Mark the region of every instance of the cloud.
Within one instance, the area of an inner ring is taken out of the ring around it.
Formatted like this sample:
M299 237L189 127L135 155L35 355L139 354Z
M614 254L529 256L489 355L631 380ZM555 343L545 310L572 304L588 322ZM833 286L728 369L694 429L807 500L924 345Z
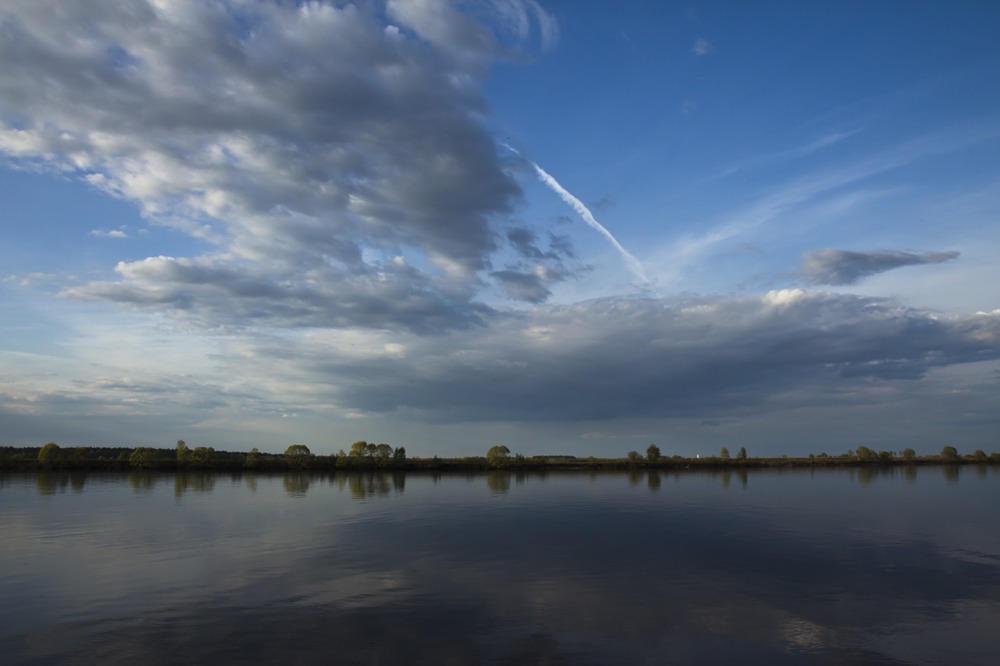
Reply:
M704 56L713 51L714 47L709 41L703 38L699 38L692 47L691 52L697 56Z
M8 275L3 278L2 283L16 283L21 286L32 286L41 284L54 283L57 278L56 274L37 272L33 272L26 275Z
M39 2L4 9L0 21L0 152L20 166L62 172L140 206L144 217L215 246L203 256L121 264L118 282L99 282L66 290L65 295L136 303L157 303L221 318L290 316L290 323L427 328L433 320L444 326L472 321L483 307L473 297L489 277L499 238L495 226L521 201L521 188L501 164L483 118L488 109L480 87L491 60L513 53L535 25L549 45L558 33L556 23L534 2L479 3L466 12L442 0L388 3L384 16L370 4L244 2L236 3L181 0L171 4L81 2L58 12ZM279 303L283 293L293 294L289 306ZM489 17L504 19L494 32ZM392 263L402 256L406 270Z
M89 235L100 238L107 238L124 239L129 237L126 232L120 229L104 230L96 229L89 232Z
M844 403L868 406L890 398L880 383L921 378L933 369L1000 358L1000 318L991 315L946 319L885 300L787 289L760 297L710 297L683 299L605 299L558 307L544 306L525 312L490 313L487 327L435 337L391 338L406 347L406 361L380 353L382 338L368 340L373 354L337 354L323 336L303 341L292 350L259 345L247 352L254 363L278 376L292 368L298 381L319 385L334 377L348 389L335 389L322 400L366 413L405 412L410 418L434 421L582 421L617 418L734 418L776 409Z
M901 267L941 263L953 260L959 256L957 251L919 253L889 250L861 252L828 248L807 253L803 258L803 264L800 274L804 276L810 284L847 285L854 284L866 277Z
M578 198L563 187L558 181L535 162L524 158L534 169L540 180L551 189L584 220L586 224L592 228L605 238L620 255L629 269L641 284L649 287L650 283L640 261L620 244L616 237L605 227L599 223L588 208ZM519 152L511 146L504 144L506 148L517 155L521 156Z
M843 141L859 133L861 129L854 129L843 131L837 131L820 137L810 142L777 152L763 154L731 166L721 172L719 176L728 176L740 171L772 164L776 162L804 157L838 144Z
M448 0L387 0L386 13L389 18L414 31L422 38L438 46L455 52L483 56L496 56L500 48L495 34L474 18L463 13L452 7Z
M974 125L973 126L940 130L907 141L843 166L806 175L761 196L727 214L717 223L711 225L698 235L688 233L652 254L646 264L659 267L661 273L652 277L659 285L675 281L684 268L723 244L753 232L796 209L814 204L821 199L840 189L839 196L868 196L850 192L847 186L858 185L869 179L924 159L947 154L982 142L995 140L1000 134L994 126Z
M429 455L463 451L470 432L499 432L495 424L505 424L502 437L542 453L535 441L551 425L552 441L571 447L586 432L650 433L649 441L691 439L687 451L713 437L715 450L736 438L780 452L791 433L824 447L841 445L846 432L887 442L902 434L929 447L957 427L967 442L987 442L996 430L1000 357L1000 313L948 318L879 298L791 289L755 296L644 298L614 297L559 306L548 304L482 311L475 326L423 329L305 327L277 330L218 321L219 335L202 335L187 322L205 315L195 306L176 319L148 318L145 333L134 316L125 337L114 337L117 321L67 344L75 358L3 354L0 420L17 426L14 436L31 443L41 430L57 441L127 439L140 431L145 442L176 441L179 431L236 447L271 446L289 436L283 414L296 414L301 439L329 444L329 422L350 417L354 430L343 441L377 431L386 442L398 437ZM274 303L299 311L287 316L308 321L331 315L315 301L299 296ZM500 278L528 304L546 284L503 274ZM259 301L241 299L240 289L253 287L237 281L211 298L235 300L239 310ZM170 266L151 267L148 282L155 284L156 271L182 271L194 280L204 267ZM378 308L361 300L337 305ZM361 319L379 314L346 314Z
M431 43L463 57L488 58L502 57L529 40L536 26L541 47L545 51L555 45L559 36L558 23L534 0L498 0L491 2L468 3L460 10L449 0L389 0L386 5L387 16Z
M538 236L535 231L527 227L516 226L508 229L506 237L518 260L508 263L505 270L495 271L490 274L508 297L513 300L537 304L545 302L551 294L550 287L555 284L577 276L590 268L586 266L567 265L567 260L575 259L572 241L567 237L548 233L548 248L544 250L540 247Z
M534 231L525 227L517 227L508 230L507 237L513 247L524 257L535 259L542 258L543 254L536 246L537 237Z
M533 273L520 272L512 270L496 271L491 274L499 283L502 288L511 299L533 303L540 303L546 301L550 293L543 276Z
M211 257L178 258L159 256L132 262L120 262L115 269L122 280L95 282L62 290L62 296L85 300L105 300L156 311L168 308L191 323L207 328L253 326L285 328L302 327L348 327L393 328L425 333L479 324L490 308L469 298L470 288L437 278L409 266L400 257L351 272L330 265L296 269L247 263L238 265Z

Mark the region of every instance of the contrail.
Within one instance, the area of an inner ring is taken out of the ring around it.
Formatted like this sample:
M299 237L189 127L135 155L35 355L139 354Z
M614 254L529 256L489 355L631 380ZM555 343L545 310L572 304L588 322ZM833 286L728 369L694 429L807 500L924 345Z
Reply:
M625 249L609 231L597 221L589 209L576 197L568 191L552 176L533 161L525 157L510 145L503 143L502 145L531 164L542 182L559 195L562 200L576 211L579 216L590 226L605 237L621 255L632 273L645 285L649 285L650 283L639 260Z

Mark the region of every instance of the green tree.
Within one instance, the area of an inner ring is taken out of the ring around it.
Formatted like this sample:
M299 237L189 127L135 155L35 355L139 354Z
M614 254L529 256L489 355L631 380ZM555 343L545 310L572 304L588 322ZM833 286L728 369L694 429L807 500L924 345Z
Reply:
M51 442L41 447L38 454L37 459L40 464L48 466L58 462L61 454L61 450L58 444Z
M159 459L159 454L156 449L145 447L137 447L131 453L128 458L130 466L140 469L145 469L155 467Z
M905 448L901 453L904 460L913 460L916 456L915 451L911 448Z
M395 464L400 465L404 464L406 460L406 452L405 447L397 447L393 452L393 460Z
M197 464L206 464L211 462L215 453L214 448L209 447L199 446L189 452L187 459L192 463Z
M510 456L510 449L504 445L495 445L490 448L486 455L487 460L490 466L498 468L504 466L508 463Z
M862 461L867 461L874 460L877 456L875 452L866 446L861 445L857 447L856 454L858 459Z
M304 466L312 457L311 451L306 445L298 444L292 444L285 450L284 455L286 461L293 465L300 466Z
M942 450L940 455L943 459L951 461L957 460L959 456L957 449L953 446L945 446Z
M661 452L659 448L654 444L650 444L646 451L646 455L647 459L650 463L655 463L659 460L661 456Z
M379 443L375 448L374 459L381 465L386 463L391 458L393 451L392 447L386 443Z
M365 440L360 440L353 443L349 455L354 458L366 457L367 451L368 444Z
M245 460L245 466L249 468L253 468L257 466L259 453L258 449L254 446L248 453Z
M720 456L723 460L727 460L730 459L730 453L728 448L726 447L722 447L720 451Z
M746 448L741 446L738 452L737 456L738 460L746 460L747 458L747 453Z
M184 464L188 462L190 454L190 450L187 446L184 440L178 440L176 446L176 459L179 464Z
M641 459L641 454L637 451L633 450L628 452L627 457L631 464L637 464Z

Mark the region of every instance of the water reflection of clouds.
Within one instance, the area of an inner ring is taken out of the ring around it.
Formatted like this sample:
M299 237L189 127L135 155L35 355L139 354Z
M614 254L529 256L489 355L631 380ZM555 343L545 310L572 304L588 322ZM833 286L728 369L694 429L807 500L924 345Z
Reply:
M744 663L791 663L799 656L820 652L839 663L894 663L893 655L909 654L894 637L932 630L948 646L944 633L959 627L971 654L1000 631L998 547L987 539L978 559L959 556L961 541L978 521L955 510L983 497L980 477L945 492L961 491L939 515L925 505L942 500L924 469L919 481L857 487L844 475L752 475L746 488L722 485L720 477L660 475L660 489L651 492L647 475L634 487L624 475L524 478L519 485L479 478L408 476L405 496L392 490L392 476L310 477L304 494L292 498L286 477L255 476L256 492L249 491L245 478L218 478L211 494L187 490L177 503L175 479L167 479L146 493L86 492L64 497L82 504L74 520L53 532L50 509L59 507L60 495L0 507L0 515L22 548L19 565L43 543L41 564L29 570L42 584L27 609L59 625L67 619L55 613L46 616L41 604L75 606L98 600L128 626L118 634L128 656L152 664L164 662L157 649L169 644L196 658L281 657L259 633L279 635L303 655L319 657L325 649L345 660L433 663L436 658L499 664L502 654L525 660L640 661L653 655L673 661L738 658ZM882 526L903 514L932 516L921 532L882 531ZM98 634L95 655L112 659L113 636ZM967 526L927 536L944 517ZM124 499L132 505L107 520L100 515ZM14 654L47 654L35 641ZM124 620L132 615L145 618L141 625ZM39 501L50 513L32 513Z

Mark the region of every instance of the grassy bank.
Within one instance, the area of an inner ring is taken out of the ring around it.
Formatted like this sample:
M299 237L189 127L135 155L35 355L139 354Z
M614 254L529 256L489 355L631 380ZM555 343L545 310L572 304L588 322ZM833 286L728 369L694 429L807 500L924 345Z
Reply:
M492 447L488 455L457 458L426 458L406 457L404 449L378 449L389 445L353 446L350 454L343 452L331 455L313 455L306 446L293 445L282 454L262 453L254 449L248 452L217 451L203 447L189 449L180 441L175 449L112 447L84 447L64 448L51 443L41 447L0 447L0 469L21 471L52 470L122 471L137 469L164 471L207 470L226 472L241 470L277 471L298 470L330 471L379 470L462 472L501 469L524 470L735 469L963 464L1000 464L1000 453L986 454L983 450L961 456L953 447L945 447L941 454L918 456L908 449L900 452L873 452L864 448L839 455L818 454L801 457L747 457L743 451L735 458L726 455L703 457L661 456L657 449L642 457L634 451L622 458L510 455L506 447Z

